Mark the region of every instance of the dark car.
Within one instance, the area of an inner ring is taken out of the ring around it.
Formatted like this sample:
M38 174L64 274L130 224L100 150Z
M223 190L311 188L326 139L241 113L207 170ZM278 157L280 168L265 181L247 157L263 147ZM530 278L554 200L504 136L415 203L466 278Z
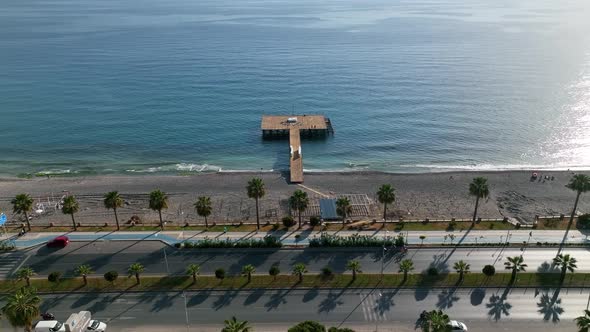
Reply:
M50 247L58 248L62 248L68 245L69 243L69 238L66 236L59 236L55 238L47 243L47 246Z

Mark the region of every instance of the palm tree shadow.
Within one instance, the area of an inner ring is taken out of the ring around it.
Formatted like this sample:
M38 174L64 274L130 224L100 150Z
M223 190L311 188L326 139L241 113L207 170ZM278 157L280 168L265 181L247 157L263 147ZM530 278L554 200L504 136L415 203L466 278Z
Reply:
M507 300L507 295L511 287L507 287L504 291L502 295L493 294L490 298L489 303L486 304L486 307L489 308L488 315L497 322L504 316L509 316L512 306Z
M457 288L455 287L449 290L446 289L441 292L438 296L438 303L437 301L436 307L442 310L447 309L453 307L454 303L456 302L460 299L455 293Z
M267 311L275 310L282 304L286 304L287 302L286 297L290 292L292 288L289 289L285 291L283 290L279 290L275 293L271 295L269 301L263 305L267 308Z
M559 298L560 288L557 288L554 292L552 296L549 295L549 291L546 291L541 295L539 303L537 303L538 308L539 308L538 312L542 314L544 321L551 321L554 323L558 323L560 320L560 316L565 311L561 305L561 299Z
M343 301L339 299L342 294L342 292L338 293L339 294L332 293L332 291L329 292L329 293L323 301L319 304L319 308L318 312L322 313L323 312L328 313L344 303Z
M393 300L394 298L397 294L398 293L401 286L399 286L392 292L383 292L376 302L375 309L379 314L381 316L383 316L385 312L390 310L395 304Z

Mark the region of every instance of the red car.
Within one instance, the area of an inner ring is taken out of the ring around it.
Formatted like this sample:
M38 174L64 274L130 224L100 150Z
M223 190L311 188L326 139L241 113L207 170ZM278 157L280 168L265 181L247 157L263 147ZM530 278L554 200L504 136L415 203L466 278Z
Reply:
M50 247L62 248L68 245L69 243L69 238L66 236L59 236L55 238L47 243L47 246Z

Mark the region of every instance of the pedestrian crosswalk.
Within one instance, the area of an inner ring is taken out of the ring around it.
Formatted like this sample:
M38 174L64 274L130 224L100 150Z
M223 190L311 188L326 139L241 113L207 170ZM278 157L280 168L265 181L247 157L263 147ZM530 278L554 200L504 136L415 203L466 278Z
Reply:
M387 312L393 304L391 297L380 293L377 291L367 293L359 293L363 315L365 320L371 322L388 321Z
M17 252L12 252L4 253L0 254L0 279L6 279L11 277L12 273L23 264L27 257L23 252L15 251Z

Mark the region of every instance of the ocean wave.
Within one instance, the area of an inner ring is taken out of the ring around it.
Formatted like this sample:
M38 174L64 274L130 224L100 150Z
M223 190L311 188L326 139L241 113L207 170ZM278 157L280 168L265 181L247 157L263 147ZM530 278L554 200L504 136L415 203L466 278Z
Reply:
M398 167L410 170L427 170L431 172L442 171L501 171L532 170L555 171L561 171L574 170L578 171L585 170L590 170L590 165L546 165L524 164L501 164L497 165L489 164L454 165L445 165L423 164L417 164L413 165L399 165Z
M177 163L179 164L174 164L150 167L142 169L126 169L125 172L132 173L146 173L185 172L193 172L197 173L210 172L221 172L221 167L207 164L203 164Z
M76 174L79 172L74 170L68 169L52 169L50 170L44 170L36 172L35 174L39 176L52 175L59 175Z

